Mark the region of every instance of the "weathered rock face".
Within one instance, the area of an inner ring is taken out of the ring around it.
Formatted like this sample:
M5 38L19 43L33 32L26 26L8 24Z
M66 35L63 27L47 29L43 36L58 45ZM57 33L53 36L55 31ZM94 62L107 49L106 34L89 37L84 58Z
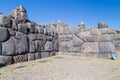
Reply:
M0 42L3 42L9 39L10 36L8 30L6 28L0 27Z
M62 23L64 22L59 21L58 24L50 24L40 25L29 20L28 19L26 9L22 6L21 6L17 8L8 16L4 15L5 14L0 14L0 66L2 65L6 65L19 62L28 61L43 58L53 56L57 54L73 55L78 56L93 56L103 58L111 58L112 53L113 54L116 54L116 45L119 45L116 43L120 43L119 39L116 38L116 42L114 42L115 38L114 39L115 31L113 30L108 28L108 26L104 23L100 23L98 24L98 28L91 28L89 29L85 28L85 24L83 23L82 23L76 27L70 27L66 24ZM114 45L115 43L115 47Z
M12 36L9 40L3 43L2 44L2 55L10 56L11 55L15 55L15 43L13 38Z

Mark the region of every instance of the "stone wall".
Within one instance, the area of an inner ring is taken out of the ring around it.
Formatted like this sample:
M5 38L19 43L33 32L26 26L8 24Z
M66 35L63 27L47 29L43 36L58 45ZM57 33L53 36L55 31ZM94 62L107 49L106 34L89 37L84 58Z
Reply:
M51 28L51 25L40 25L36 23L32 22L29 19L28 21L26 11L21 5L20 7L15 9L12 14L8 15L0 14L0 65L6 65L19 62L28 61L43 58L55 55L55 52L59 49L54 48L55 45L54 45L57 38L57 34L54 30L53 32L53 28Z
M33 22L28 19L26 9L22 6L21 6L17 8L9 15L0 14L0 66L20 62L33 60L47 57L57 55L57 54L62 55L67 55L84 56L88 56L104 58L111 58L111 55L116 55L116 49L114 45L115 35L115 31L111 29L107 28L109 27L104 23L98 23L98 27L94 28L85 28L85 24L83 22L79 25L76 27L70 27L66 24L65 24L60 21L59 20L57 24L44 24L44 25Z
M58 54L70 55L85 56L92 56L102 58L111 58L112 55L116 55L116 50L114 44L115 31L111 29L109 29L107 25L104 23L98 23L98 27L94 28L92 28L88 29L82 26L74 27L69 27L65 24L61 22L62 23L58 24L58 29L56 29L59 35L58 39L59 41L59 52Z

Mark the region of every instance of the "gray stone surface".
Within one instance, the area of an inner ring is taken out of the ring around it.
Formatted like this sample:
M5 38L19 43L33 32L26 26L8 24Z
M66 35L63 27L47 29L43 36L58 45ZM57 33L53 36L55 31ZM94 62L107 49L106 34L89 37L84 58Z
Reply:
M15 36L15 31L12 29L8 29L10 36Z
M48 41L52 41L53 39L53 37L51 36L47 36L46 39Z
M2 43L0 43L0 55L2 55Z
M3 14L0 14L0 24L5 27L11 27L10 17Z
M16 52L17 54L28 53L29 51L29 41L27 36L22 36L16 39Z
M100 53L96 56L99 58L111 58L111 54L113 53Z
M109 28L103 28L102 30L101 28L101 33L104 34L115 34L116 33L115 30L113 30Z
M44 50L44 45L45 45L43 41L41 40L37 40L36 39L35 44L36 51L40 52Z
M35 59L40 59L41 58L41 54L42 53L38 52L36 53L35 54Z
M0 27L0 42L3 42L9 39L10 36L8 30L6 28L2 27Z
M116 51L114 44L111 42L100 42L99 45L99 53L115 53Z
M45 45L45 51L53 51L54 50L54 46L53 42L49 41L47 41Z
M29 32L31 33L35 33L35 25L32 23L27 23Z
M41 58L45 58L50 56L49 52L41 52Z
M30 53L34 53L36 51L35 48L35 41L29 40L29 51Z
M50 51L49 56L55 56L55 52L51 52Z
M81 45L85 42L82 40L78 37L74 35L73 36L72 42L74 47L82 46Z
M7 56L11 55L15 55L15 44L12 36L9 40L3 43L2 44L2 55L7 55Z
M90 35L90 31L82 31L84 32L79 32L81 33L77 34L78 37L84 41L88 41L86 40L86 36Z
M37 34L29 34L28 36L30 40L35 41L36 40L36 36L35 35Z
M13 60L11 56L4 56L0 55L0 65L8 65L14 62L13 61Z
M28 61L28 54L25 54L21 55L13 56L14 63L22 62L27 61Z
M99 35L99 41L102 42L113 42L113 40L114 40L112 36L108 34L102 34L104 35Z
M12 29L14 30L18 30L18 25L16 21L16 20L13 19L12 22Z
M39 33L44 34L44 28L40 26L36 26L36 28L38 32Z
M19 31L26 34L29 33L30 33L30 29L27 27L30 25L24 24L18 24L18 31Z
M62 41L64 42L60 42L59 45L59 51L64 52L73 52L73 45L72 41Z
M99 40L99 36L97 35L88 35L86 36L87 42L98 42Z
M98 42L88 42L84 43L81 47L81 52L86 53L99 53L99 47Z
M89 34L94 35L100 35L101 34L101 30L97 28L93 28L89 31L92 33Z
M45 40L46 38L47 37L43 34L35 34L35 39L38 40Z
M33 60L35 60L35 53L28 53L28 61Z

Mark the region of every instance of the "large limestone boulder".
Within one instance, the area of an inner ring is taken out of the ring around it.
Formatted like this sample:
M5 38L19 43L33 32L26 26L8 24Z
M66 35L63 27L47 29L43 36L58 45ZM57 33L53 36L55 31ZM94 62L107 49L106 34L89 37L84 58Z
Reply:
M27 61L28 61L28 54L25 54L21 55L13 56L14 63L22 62Z
M2 55L6 55L7 56L16 54L15 53L15 45L14 38L12 36L9 40L3 43L2 44Z
M0 59L0 67L14 63L13 62L13 60L11 56L2 56L1 54Z
M74 35L73 36L73 40L72 38L73 45L74 47L78 47L82 45L84 42L83 40L78 37Z
M102 53L115 53L116 51L114 44L111 42L100 42L99 45L99 52Z
M45 51L53 51L54 50L54 46L53 42L49 41L47 41L45 45Z
M35 60L35 53L28 53L28 61L33 60Z
M18 54L27 53L29 52L29 40L27 36L20 32L16 32L15 41L16 48L16 52L14 53Z
M44 42L41 40L36 40L35 43L35 47L36 51L40 52L44 50Z
M63 42L59 42L59 51L62 52L73 52L73 45L72 41L61 41Z
M84 43L81 47L81 51L84 53L91 53L95 54L99 53L99 51L98 42L88 42Z
M41 58L45 58L50 56L49 52L41 52Z
M17 54L28 53L29 51L29 41L27 36L22 36L17 39L16 40L16 52Z
M8 30L6 28L2 27L0 27L0 42L3 42L9 39L10 35Z

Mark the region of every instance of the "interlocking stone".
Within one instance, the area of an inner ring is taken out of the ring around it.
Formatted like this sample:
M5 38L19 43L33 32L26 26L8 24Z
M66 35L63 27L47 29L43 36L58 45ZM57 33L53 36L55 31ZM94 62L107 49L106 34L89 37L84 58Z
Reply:
M3 42L9 39L10 35L8 30L6 28L2 27L0 27L0 42Z

